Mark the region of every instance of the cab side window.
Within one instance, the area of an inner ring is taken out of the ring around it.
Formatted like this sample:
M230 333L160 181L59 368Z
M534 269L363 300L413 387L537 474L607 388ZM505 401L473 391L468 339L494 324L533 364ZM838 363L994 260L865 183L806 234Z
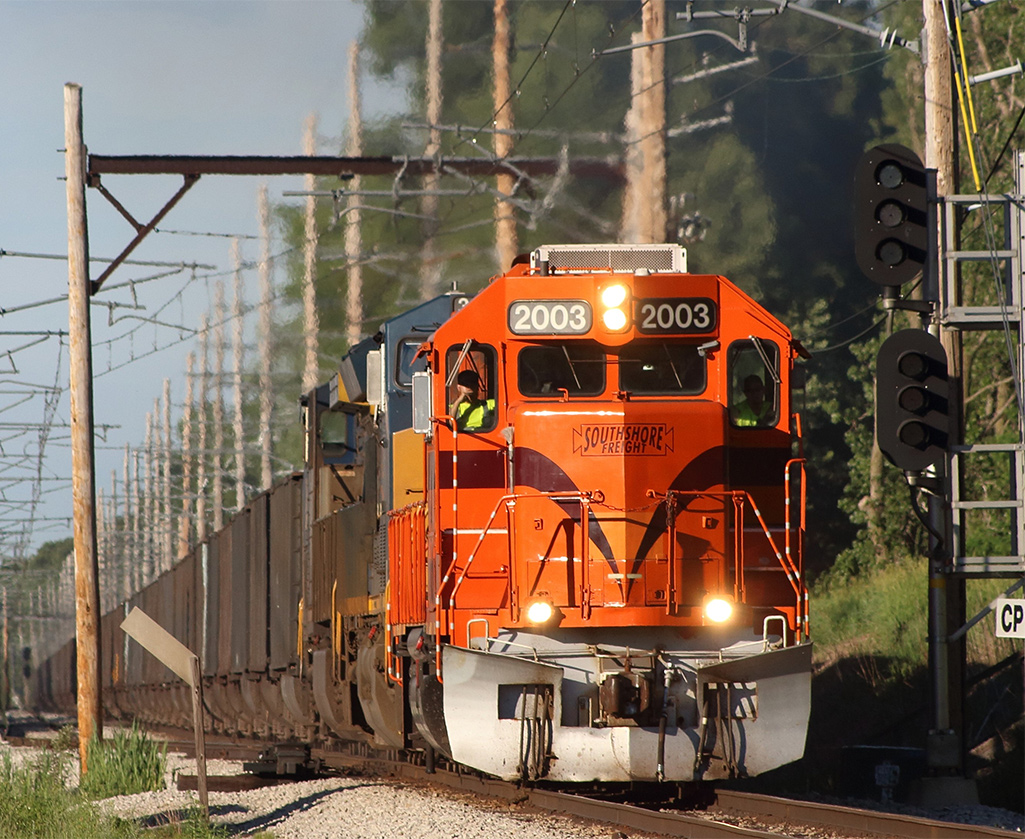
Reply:
M496 407L497 387L497 355L493 347L474 343L451 347L446 353L446 396L449 415L455 419L458 430L473 432L494 430L497 423Z
M395 383L405 390L411 389L412 377L414 373L426 370L426 355L418 354L423 342L423 337L411 336L402 339L397 345L396 358Z
M755 338L735 342L730 345L727 356L729 377L729 417L732 425L743 428L765 428L775 426L779 420L779 350L777 344L765 339Z

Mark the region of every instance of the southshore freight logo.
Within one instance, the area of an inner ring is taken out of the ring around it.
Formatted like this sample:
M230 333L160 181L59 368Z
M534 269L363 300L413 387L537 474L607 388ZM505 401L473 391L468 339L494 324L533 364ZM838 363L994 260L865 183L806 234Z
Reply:
M631 455L663 456L673 450L673 428L661 423L629 423L625 424L584 424L573 430L573 452L586 456Z

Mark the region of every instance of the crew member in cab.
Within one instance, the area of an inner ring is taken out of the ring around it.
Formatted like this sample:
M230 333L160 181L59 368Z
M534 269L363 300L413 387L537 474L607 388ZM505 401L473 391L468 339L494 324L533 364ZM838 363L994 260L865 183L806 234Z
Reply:
M492 424L492 420L495 409L495 399L480 399L480 378L475 371L467 369L462 371L458 374L456 382L458 395L451 407L451 415L455 417L458 430L477 430Z
M766 389L762 378L755 374L745 376L743 384L744 398L737 405L734 420L735 425L743 427L765 426L770 423L773 411L771 403L766 398Z

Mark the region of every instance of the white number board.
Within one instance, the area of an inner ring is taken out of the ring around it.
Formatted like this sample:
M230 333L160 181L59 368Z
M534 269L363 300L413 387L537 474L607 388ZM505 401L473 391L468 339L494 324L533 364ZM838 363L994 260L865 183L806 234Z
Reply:
M996 628L996 637L1009 638L1025 638L1025 599L998 598L995 602Z
M715 301L708 298L650 298L637 300L637 330L645 334L687 334L713 332L717 324L717 309Z
M522 335L586 334L591 328L592 322L591 306L584 300L519 300L511 303L508 310L508 326L512 333Z

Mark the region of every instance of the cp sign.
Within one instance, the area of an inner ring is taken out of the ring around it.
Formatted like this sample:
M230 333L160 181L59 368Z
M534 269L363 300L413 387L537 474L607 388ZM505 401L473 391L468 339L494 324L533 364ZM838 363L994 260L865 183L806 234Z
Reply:
M996 621L996 637L1013 638L1025 638L1025 599L1015 599L997 598L995 607Z

